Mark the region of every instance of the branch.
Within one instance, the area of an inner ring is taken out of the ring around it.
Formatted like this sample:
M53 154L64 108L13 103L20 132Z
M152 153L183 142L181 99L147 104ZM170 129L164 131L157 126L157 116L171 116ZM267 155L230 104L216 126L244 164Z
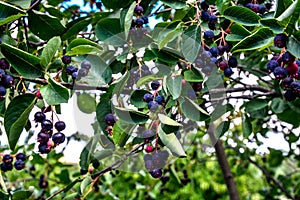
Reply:
M159 11L159 9L162 7L159 7L156 11L148 16L148 17L152 17L151 16L166 12L168 12L172 10L172 8L167 8L163 10Z
M268 96L272 96L276 95L276 92L274 91L270 92L264 93L263 94L247 95L233 96L229 96L217 98L216 98L209 100L213 102L217 101L221 101L231 99L254 99L260 97Z
M218 88L210 90L209 93L211 94L226 93L241 92L249 90L254 90L262 92L275 92L274 90L266 88L262 86L258 85L244 85L244 87L230 88Z
M35 0L37 1L33 3L26 11L26 13L27 13L34 9L35 6L39 4L42 0Z
M293 200L296 200L296 198L291 195L287 189L283 187L281 183L272 176L267 169L266 169L260 165L255 161L253 160L248 156L248 161L253 164L262 171L262 172L267 179L267 180L271 180L282 192L284 192L287 197Z

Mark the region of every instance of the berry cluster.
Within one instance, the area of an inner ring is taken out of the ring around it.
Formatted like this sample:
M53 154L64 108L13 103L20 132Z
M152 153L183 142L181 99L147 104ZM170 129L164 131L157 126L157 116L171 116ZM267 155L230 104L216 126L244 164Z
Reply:
M253 3L249 3L245 6L250 9L256 13L263 14L266 12L267 12L267 7L264 5L257 4Z
M144 34L147 34L147 29L142 25L150 23L149 22L148 17L143 15L144 10L142 6L138 5L137 5L134 10L135 16L136 14L136 19L134 20L132 20L132 22L130 30L130 35L135 36L137 39L141 39L142 38Z
M160 150L158 147L150 153L144 155L144 161L145 167L149 172L153 178L161 178L162 176L162 169L166 164L166 162L169 156L169 154L168 152L164 150Z
M216 30L216 24L218 21L218 20L217 16L209 11L209 4L205 1L204 1L200 3L200 6L202 10L201 13L201 18L203 22L208 22L208 25L209 29L214 30Z
M91 63L89 61L85 60L81 62L81 68L79 69L76 67L72 65L66 67L65 71L67 75L71 75L72 79L75 80L79 80L83 77L87 76L91 67ZM62 62L66 65L70 64L71 62L71 57L66 55L62 57Z
M64 142L65 140L65 135L60 131L63 131L66 127L65 123L62 121L57 121L54 125L55 129L59 132L53 134L53 124L51 120L46 119L46 115L44 114L45 113L40 111L35 113L34 118L35 122L40 123L41 123L41 131L38 133L37 140L40 143L38 147L40 153L45 154L49 153L52 149L53 145L56 146ZM52 140L49 139L51 138Z
M151 112L155 112L159 107L159 105L164 105L165 101L165 100L164 96L160 95L154 95L150 93L146 93L143 97L143 99L142 100L147 103L148 103L148 108ZM151 82L151 89L154 90L154 94L157 94L157 92L159 89L161 85L159 81L155 80L156 81Z
M6 70L10 68L10 65L5 58L1 58L0 61L0 98L4 98L4 97L6 94L6 90L7 88L11 88L14 84L14 78L10 75L6 73Z
M3 155L2 162L0 167L3 172L10 171L13 169L13 165L16 170L21 170L25 168L25 164L24 162L26 159L26 155L23 153L19 153L15 155L16 160L14 164L13 163L13 156L8 154Z
M104 119L106 124L108 125L106 129L106 130L110 136L113 134L113 127L117 120L115 116L113 114L109 113L110 114L105 115L105 119Z

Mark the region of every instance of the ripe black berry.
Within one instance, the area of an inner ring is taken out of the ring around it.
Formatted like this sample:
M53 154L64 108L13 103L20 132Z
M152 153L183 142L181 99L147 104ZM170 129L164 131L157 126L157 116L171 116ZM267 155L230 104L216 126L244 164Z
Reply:
M165 101L164 96L159 95L158 97L157 95L155 100L158 104L162 105Z
M134 13L138 15L141 15L144 11L143 7L141 6L136 6L134 10Z
M3 157L2 161L5 163L12 163L13 159L13 157L11 155L7 154L6 153Z
M9 171L13 169L13 167L12 163L1 163L1 166L0 167L3 172Z
M160 105L155 101L150 101L148 104L148 109L152 112L156 111L158 109L158 105Z
M62 62L67 65L68 64L72 63L71 62L71 57L69 56L64 55L62 58Z
M72 78L73 80L77 79L78 75L78 72L77 71L72 73Z
M88 75L89 71L89 70L85 68L80 68L82 69L79 69L78 73L78 77L79 79Z
M300 82L296 81L295 81L290 84L290 88L294 91L299 93L300 91Z
M1 80L3 76L3 79L6 74L4 70L2 69L0 69L0 80Z
M286 43L288 39L287 35L283 34L277 34L274 39L274 45L277 47L281 48L286 47Z
M87 173L88 171L89 170L81 169L80 170L80 174L83 175Z
M40 132L39 134L38 132L37 141L43 144L47 144L48 140L49 142L50 134L42 132Z
M44 154L48 154L51 150L51 146L46 145L48 144L41 144L43 143L39 144L38 148L40 153Z
M25 162L24 164L23 160L17 160L14 164L15 169L18 170L23 170L21 169L25 168Z
M48 184L48 183L47 179L46 181L44 175L41 175L39 181L39 187L43 189L43 188L47 188Z
M160 178L162 175L162 170L160 169L155 169L151 171L150 172L151 176L154 178Z
M208 30L204 32L204 39L209 40L213 40L214 38L214 32L210 30Z
M93 168L97 169L100 165L100 162L97 160L93 161L92 164Z
M291 90L287 90L284 94L285 99L288 101L294 101L296 99L297 95L297 93L295 93L295 92Z
M213 14L209 17L209 23L216 24L217 22L217 16Z
M41 122L45 120L46 118L45 114L41 112L36 112L34 116L35 123L36 122Z
M208 66L204 66L202 69L202 71L205 75L209 75L211 73L212 69L211 67L207 65Z
M278 62L275 60L270 60L267 64L267 69L269 72L273 72L275 68L280 66Z
M110 114L105 115L105 121L108 126L112 126L116 123L116 119L114 115L110 113Z
M204 22L208 22L210 17L209 12L207 10L203 10L201 13L201 18Z
M194 82L192 85L192 87L194 91L192 91L193 93L193 95L195 95L194 92L195 91L196 92L200 92L202 89L202 82Z
M236 67L237 67L238 63L236 58L233 56L231 56L228 61L228 66L233 68Z
M83 62L82 60L81 67L82 68L84 68L88 70L91 68L91 64L90 61L84 60Z
M52 130L53 126L52 122L51 121L46 119L47 120L43 120L41 123L42 130L47 131L48 131Z
M10 65L8 62L5 58L1 58L0 61L0 68L4 70L4 72L7 68L8 70Z
M234 73L230 67L229 67L225 69L224 72L224 76L229 77Z
M209 6L209 4L205 1L204 1L200 3L200 6L202 10L208 10Z
M16 159L19 160L25 161L26 159L26 155L23 153L19 153L16 155Z
M151 83L151 87L153 90L157 90L159 88L160 84L160 82L156 80L155 80Z
M149 20L147 16L142 16L141 19L143 19L144 23L144 24L148 24L149 22Z
M295 61L295 57L291 54L289 52L285 52L282 56L281 58L283 63L286 64L287 64L291 63Z
M153 101L154 96L152 94L148 93L146 93L143 97L143 101L149 103L151 101Z
M219 52L218 53L218 48L216 47L212 47L209 51L213 57L217 57Z
M64 142L65 140L65 135L63 133L59 132L55 133L52 137L52 141L53 141L55 145L58 145Z
M288 77L284 79L283 78L282 84L284 88L289 88L291 84L293 81L293 79L289 77Z
M55 126L55 128L59 131L61 131L65 129L66 127L65 123L62 121L57 121L54 126Z
M273 72L274 75L276 79L281 79L285 78L288 74L287 70L285 68L278 66L280 67L276 67Z
M144 20L142 18L137 18L139 19L136 19L135 25L136 23L137 27L141 27L144 23Z
M0 97L2 97L6 95L6 88L4 86L0 85Z
M14 78L10 75L4 75L6 76L2 77L1 81L4 87L9 88L13 86L14 84Z
M100 2L96 2L96 7L100 10L102 10L102 3Z
M71 75L75 72L79 71L77 70L79 69L73 66L69 66L67 67L66 68L66 74Z

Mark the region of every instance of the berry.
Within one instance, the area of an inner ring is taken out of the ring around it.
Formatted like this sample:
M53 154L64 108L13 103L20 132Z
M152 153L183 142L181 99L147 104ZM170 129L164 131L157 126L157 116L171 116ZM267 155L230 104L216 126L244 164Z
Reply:
M295 57L291 54L289 52L285 52L282 56L281 58L283 63L285 64L289 64L295 61Z
M230 67L229 67L225 69L224 72L224 76L229 77L234 73Z
M96 2L96 7L100 10L102 10L102 3L100 2Z
M106 115L105 116L105 121L107 125L112 126L116 123L116 119L114 115L112 114L108 114Z
M41 94L40 90L38 90L35 95L37 99L43 99L42 95Z
M5 58L1 58L0 61L0 68L4 70L4 72L7 68L8 70L10 65L8 62Z
M200 3L200 6L202 10L208 10L209 6L209 4L205 1L204 1Z
M158 104L162 105L165 101L164 96L158 95L160 96L156 96L155 100Z
M21 169L25 168L25 162L24 164L23 160L17 160L14 164L15 169L18 170L23 170Z
M269 72L273 72L275 68L280 66L278 62L275 60L270 60L267 64L267 69Z
M194 95L194 92L195 91L196 92L200 92L202 89L202 82L194 82L192 85L193 90L195 90L193 91L192 91Z
M209 75L211 73L212 69L210 66L205 66L202 68L202 72L206 75Z
M277 47L281 48L286 47L286 43L288 39L287 35L283 34L277 34L274 39L274 45Z
M155 101L150 101L148 104L148 109L152 112L156 111L158 109L158 105L160 105Z
M44 175L41 175L39 181L39 187L42 188L47 188L48 184L48 181L44 179Z
M4 78L6 74L4 70L2 69L0 69L0 79L1 81L2 77Z
M73 72L72 75L72 79L75 79L73 80L77 79L78 75L78 72L76 71L77 72Z
M148 153L150 153L154 151L154 148L152 146L148 145L147 147L146 145L145 151Z
M214 32L210 30L208 30L204 32L204 39L209 40L213 40L214 38Z
M13 167L12 163L1 163L1 166L0 167L3 172L9 171L13 169Z
M134 10L134 13L138 15L142 15L140 14L144 12L144 10L142 6L136 6Z
M83 175L87 173L89 171L85 169L80 169L80 174Z
M288 88L289 88L291 84L293 81L293 79L289 77L288 77L284 79L283 79L282 83L283 87Z
M79 71L77 70L79 69L73 66L69 66L67 67L66 68L66 74L71 75L75 72Z
M297 92L300 92L300 82L296 81L294 83L293 81L290 85L290 87L293 91Z
M26 159L26 155L23 153L19 153L16 155L16 159L19 160L25 161Z
M153 101L154 97L151 93L146 93L143 97L143 101L148 103L152 101Z
M4 87L9 88L13 86L14 84L14 79L11 75L7 75L3 77L2 77L1 81Z
M148 24L149 22L149 20L147 16L142 16L141 18L144 22L144 24Z
M45 114L42 112L36 112L34 116L35 123L36 122L41 122L45 120L46 118Z
M50 147L46 144L41 144L43 143L39 144L38 148L39 152L43 154L47 154L51 151L51 147Z
M38 132L37 141L43 144L45 144L49 141L50 135L48 133L40 132L39 134Z
M43 131L48 131L52 130L53 126L52 122L51 121L46 119L47 120L43 120L41 123L41 126Z
M151 176L154 178L160 178L162 175L162 170L160 169L155 169L151 171L150 172Z
M296 99L297 95L296 93L291 90L287 90L284 94L285 99L288 101L294 101Z
M11 155L7 154L5 156L4 154L2 161L5 163L12 163L13 159L13 157Z
M150 139L155 136L155 133L151 130L144 130L146 131L142 132L142 138L146 138Z
M0 97L2 97L6 95L6 88L4 86L0 85Z
M97 169L100 165L100 162L97 160L93 161L92 164L93 168Z
M276 67L273 72L274 75L276 79L281 79L285 78L288 74L287 70L285 68L278 66L280 67Z
M71 62L71 57L69 56L64 55L62 58L62 62L67 65L68 64L72 63Z
M228 68L228 66L227 62L223 61L222 60L219 64L219 68L222 70L226 70L224 69Z
M297 64L294 62L289 64L286 66L287 73L288 71L288 75L295 77L299 76L298 75L298 72L299 68Z
M55 145L58 145L64 142L65 140L65 135L63 133L59 132L55 133L52 137L52 141L53 141Z
M199 68L201 68L203 65L204 64L201 58L197 58L195 61L195 65Z
M267 10L267 7L264 5L259 5L259 7L258 11L260 14L264 14Z
M216 47L212 47L209 51L213 57L217 57L219 52L218 53L218 48Z
M142 18L137 18L139 19L136 19L135 25L136 23L137 27L141 27L144 23L144 20Z
M218 52L221 57L224 53L225 51L225 50L224 46L221 46L221 45L216 48L218 48Z
M211 30L216 30L216 28L217 28L215 23L208 22L208 28Z
M237 67L238 63L236 58L232 56L232 57L229 58L228 62L228 66L233 68L236 67Z
M201 18L204 22L208 22L210 17L209 12L207 10L203 10L201 13Z
M65 123L62 121L57 121L54 126L55 126L55 128L59 131L61 131L65 129L66 127Z
M89 70L85 68L81 68L80 70L79 68L78 74L79 75L77 75L79 79L82 77L84 77L88 75L89 71Z
M251 10L257 13L259 12L260 6L259 4L253 4Z
M151 83L151 87L153 90L157 90L160 86L160 82L156 80L155 80Z
M217 22L217 16L213 14L209 17L209 23L216 24Z
M81 67L82 68L84 68L88 70L91 68L91 64L90 61L84 60L83 62L82 60Z

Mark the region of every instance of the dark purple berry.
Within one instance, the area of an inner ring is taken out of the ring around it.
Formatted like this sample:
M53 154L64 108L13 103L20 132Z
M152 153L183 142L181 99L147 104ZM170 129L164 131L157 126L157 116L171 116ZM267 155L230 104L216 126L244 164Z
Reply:
M154 178L158 178L162 177L162 170L160 169L155 169L151 171L150 172L151 176Z
M214 38L214 32L210 30L208 30L204 32L204 39L209 40L213 40Z
M58 145L64 142L65 140L65 135L63 133L59 132L55 133L52 137L52 141L53 141L55 145Z
M136 19L135 25L136 23L137 27L141 27L144 23L144 20L142 18L137 18L139 19Z
M152 94L148 93L146 93L143 97L143 101L148 103L152 101L153 101L154 97Z
M85 60L81 62L81 68L84 68L88 70L91 68L91 62L87 60Z
M285 88L289 88L291 84L293 81L293 79L289 77L286 78L282 80L282 84L284 87Z
M275 60L270 60L267 64L267 69L269 72L273 72L275 68L280 66L278 62Z
M5 163L12 163L13 159L13 157L11 155L7 154L6 153L3 157L2 161Z
M42 112L36 112L34 116L35 123L36 122L41 122L45 120L46 118L45 114Z
M72 75L72 79L74 80L78 78L78 72L76 71L77 72L73 72Z
M108 114L106 115L105 116L105 123L110 126L112 126L116 123L116 119L114 115L112 114Z
M25 162L24 164L23 160L16 160L16 162L14 164L15 169L17 170L21 170L25 168Z
M222 60L219 64L219 68L222 70L226 70L224 69L228 68L228 66L227 62L223 61Z
M218 48L216 47L212 47L209 51L213 57L217 57L219 52L218 53Z
M46 145L48 144L41 144L43 143L39 144L38 149L40 153L44 154L48 154L51 150L51 146Z
M2 97L6 95L6 88L4 86L0 85L0 97Z
M46 119L47 120L43 120L41 123L41 126L43 131L48 131L52 130L53 126L52 122L51 121Z
M259 4L253 4L251 10L257 13L259 12L260 6Z
M216 48L218 48L218 52L221 57L223 55L225 51L224 46L221 46L221 45Z
M217 22L217 16L213 14L209 17L209 23L216 24Z
M69 56L64 55L62 58L62 62L67 65L68 64L72 63L71 62L71 57Z
M48 187L48 181L46 180L45 179L44 175L41 175L39 179L39 187L43 189Z
M80 169L80 174L83 175L87 174L88 170L84 169Z
M202 69L202 71L205 75L209 75L211 73L212 69L211 67L207 65L208 66L204 66Z
M276 67L273 72L274 75L276 79L281 79L285 78L288 74L287 70L285 68L278 66L280 67Z
M66 74L71 75L75 72L79 71L77 70L79 69L73 66L69 66L67 67L66 68Z
M156 80L155 80L151 82L151 87L153 90L157 90L160 86L160 82Z
M10 65L6 59L5 58L1 58L0 61L0 69L3 69L5 71L7 69L9 69Z
M13 167L12 163L1 163L1 166L0 167L3 172L10 171L14 168Z
M296 92L300 92L300 82L296 81L295 81L291 83L290 86L291 89Z
M267 11L267 9L265 5L259 5L258 13L263 14Z
M146 130L142 132L142 138L151 138L155 136L155 133L151 130Z
M286 47L286 43L288 39L287 35L283 34L277 34L274 39L274 45L277 47L281 48Z
M100 162L97 160L93 161L92 164L93 168L97 169L100 165Z
M156 96L155 100L158 104L162 105L165 101L164 96L158 95L160 96Z
M150 101L148 104L148 109L152 112L156 111L158 108L159 104L155 101Z
M232 69L229 67L224 70L224 75L225 77L229 77L234 73Z
M54 126L55 126L55 128L59 131L61 131L65 129L66 127L65 123L62 121L57 121Z
M201 13L201 18L204 22L208 22L210 17L209 12L207 10L203 10Z
M295 57L291 54L289 52L285 52L282 56L281 58L283 63L286 64L287 64L291 63L295 61Z
M216 30L217 28L215 23L213 23L209 22L208 24L208 28L211 30Z
M238 63L236 58L233 56L231 56L228 61L228 66L233 68L237 67Z
M296 99L297 95L297 93L295 93L295 92L291 90L287 90L284 94L285 99L288 101L294 101Z
M25 161L26 159L26 155L23 153L19 153L16 155L16 159L19 160Z
M142 16L141 18L144 22L144 24L148 24L149 22L149 20L147 16Z
M200 3L200 6L202 10L208 10L209 6L209 4L205 1L204 1Z
M100 10L102 10L102 3L100 2L96 2L96 7Z
M42 132L39 132L37 137L37 141L44 144L47 144L48 140L49 142L50 134Z
M85 68L81 68L81 70L80 68L77 75L78 79L79 79L88 75L89 71L89 70Z
M249 3L245 5L247 6L246 7L252 10L253 4L254 3Z
M1 81L4 87L9 88L13 86L14 84L14 78L10 75L4 75L6 76L2 77Z
M141 6L136 6L134 10L134 13L138 15L141 15L144 11L143 7Z
M195 65L199 68L201 68L203 65L204 64L201 58L197 58L195 61Z
M202 89L202 82L194 82L192 85L193 90L197 92L200 92Z
M3 80L6 75L5 71L2 69L0 69L0 81L1 81L3 77Z

